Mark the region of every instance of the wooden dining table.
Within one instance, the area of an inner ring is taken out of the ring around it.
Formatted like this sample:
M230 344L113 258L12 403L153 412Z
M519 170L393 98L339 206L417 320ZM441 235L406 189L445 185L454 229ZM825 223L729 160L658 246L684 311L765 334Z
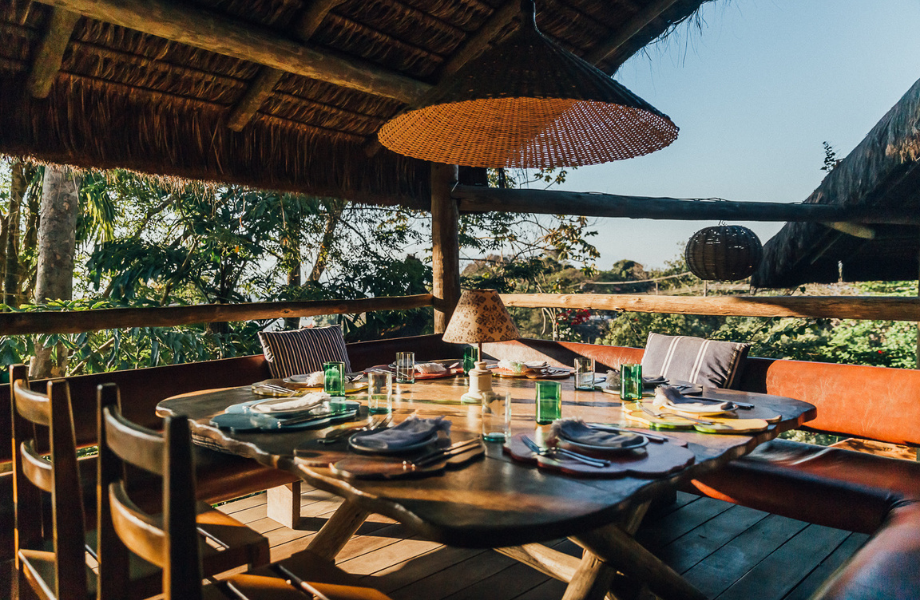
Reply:
M781 417L764 431L748 435L709 434L692 431L654 431L674 439L666 443L688 448L696 458L690 465L664 477L580 478L517 461L502 450L502 443L487 443L484 456L458 468L427 476L382 480L344 478L329 466L348 455L347 443L321 448L315 441L331 430L235 433L212 426L208 421L231 405L259 398L247 387L203 391L165 399L157 406L159 416L184 415L191 419L195 442L221 451L248 457L270 466L291 471L311 485L343 497L345 501L312 540L309 549L332 560L370 514L379 513L391 517L433 541L461 547L493 548L568 584L564 600L603 598L625 584L634 587L636 580L662 598L703 599L704 595L632 538L653 500L671 495L681 483L714 470L816 416L815 406L789 398L727 390L705 389L704 397L749 403ZM480 407L459 402L469 385L465 377L459 377L396 385L393 405L394 423L414 414L421 418L443 416L451 421L451 439L455 442L480 435ZM643 426L624 420L619 396L599 391L576 391L571 379L562 381L562 416L629 427L641 433ZM493 389L512 398L512 433L536 431L533 380L494 378ZM581 560L542 544L565 536L584 548ZM366 396L351 396L363 404L358 418L366 418ZM301 458L295 456L295 448L310 448Z

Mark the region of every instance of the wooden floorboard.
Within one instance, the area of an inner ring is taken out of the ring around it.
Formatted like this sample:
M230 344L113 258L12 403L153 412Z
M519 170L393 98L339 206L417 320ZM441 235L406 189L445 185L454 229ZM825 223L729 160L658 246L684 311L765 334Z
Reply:
M755 598L766 600L805 600L865 542L868 536L812 525L711 499L678 492L675 503L650 511L636 538L713 599L728 600ZM565 590L565 584L490 550L452 548L424 539L387 517L373 514L339 553L337 565L397 600L560 600ZM301 499L302 524L294 531L266 517L265 493L221 505L218 509L241 521L269 538L272 560L279 560L305 548L342 502L328 493L304 486ZM33 594L16 594L17 581L8 563L0 573L0 599L33 600ZM569 540L554 540L546 544L576 557L582 550Z

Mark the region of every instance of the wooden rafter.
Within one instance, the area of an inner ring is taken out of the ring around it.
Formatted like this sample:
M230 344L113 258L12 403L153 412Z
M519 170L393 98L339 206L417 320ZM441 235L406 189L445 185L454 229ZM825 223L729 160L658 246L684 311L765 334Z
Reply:
M594 50L585 56L585 60L592 64L597 65L605 60L624 44L670 7L675 4L677 0L657 0L645 6L629 20L623 24L609 37L605 40Z
M228 119L228 126L231 130L240 131L250 122L255 114L273 92L275 86L283 76L284 71L270 67L262 67L257 77L243 96L233 108ZM315 0L299 19L296 29L297 36L304 42L309 41L331 9L339 4L344 0Z
M838 230L843 222L857 223L911 225L920 224L920 215L900 210L886 210L873 207L847 207L840 205L809 203L781 203L729 201L718 199L686 199L632 196L547 190L509 189L458 186L451 195L459 200L460 211L470 213L491 211L545 214L565 214L585 216L672 220L713 220L785 222L790 221L828 223Z
M281 38L270 30L242 24L234 20L210 12L164 0L147 0L143 4L126 0L41 0L45 4L74 12L96 20L121 26L190 46L233 57L366 93L410 103L430 88L428 84L367 62Z
M45 98L50 94L52 86L61 67L63 57L74 28L81 15L60 8L52 9L47 29L43 34L37 50L27 84L29 91L34 98Z

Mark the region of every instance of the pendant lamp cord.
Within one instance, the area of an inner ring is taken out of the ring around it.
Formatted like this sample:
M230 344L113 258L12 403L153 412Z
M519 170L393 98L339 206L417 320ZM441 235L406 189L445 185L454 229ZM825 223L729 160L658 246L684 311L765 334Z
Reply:
M536 17L535 0L521 0L521 21L523 25L528 25L535 29L536 29Z

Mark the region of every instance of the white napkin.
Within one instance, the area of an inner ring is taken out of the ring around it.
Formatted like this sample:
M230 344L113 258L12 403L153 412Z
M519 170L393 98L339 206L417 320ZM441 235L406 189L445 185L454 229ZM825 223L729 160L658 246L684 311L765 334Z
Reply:
M498 367L502 369L508 370L517 373L524 371L528 367L522 362L513 361L505 359L503 359L498 362Z
M725 411L730 410L733 406L731 402L700 402L684 396L674 388L669 386L660 386L656 388L653 406L660 409L665 406L686 412L704 412Z
M445 372L447 369L442 365L438 363L428 362L430 363L418 363L415 365L415 369L418 373L423 374L439 374Z
M433 419L421 419L411 416L395 427L382 430L379 432L360 436L356 445L376 450L393 450L412 445L432 437L435 432L443 431L449 434L451 422L441 417Z
M612 450L621 448L625 445L634 443L639 434L617 433L602 431L591 428L581 419L563 419L555 421L552 425L552 433L558 438L588 445L608 448Z
M275 412L287 412L295 410L304 410L318 405L330 399L330 395L324 392L312 392L291 400L280 402L266 402L252 406L252 412L269 414Z

